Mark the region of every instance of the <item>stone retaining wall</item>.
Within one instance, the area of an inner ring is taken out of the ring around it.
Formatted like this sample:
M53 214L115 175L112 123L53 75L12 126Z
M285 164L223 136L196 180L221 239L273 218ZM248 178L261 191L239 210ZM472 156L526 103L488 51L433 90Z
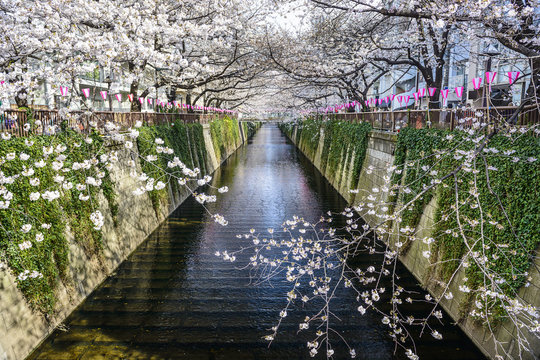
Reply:
M345 180L350 179L352 166L348 165L353 161L355 154L347 154L346 159L333 176L329 176L329 171L322 172L325 177L342 196L352 205L364 202L369 194L361 190L370 190L375 187L380 188L384 183L383 176L387 174L384 169L393 164L397 135L392 133L372 131L369 136L369 142L359 179L356 189L360 190L358 194L351 194L345 185L350 182ZM453 319L486 356L495 359L495 347L491 333L469 318L463 318L461 304L465 302L465 293L459 291L458 287L465 275L464 271L460 271L450 285L450 290L455 297L450 300L443 298L441 305ZM435 296L442 293L441 283L432 277L433 269L428 260L422 254L429 246L421 241L414 241L404 255L400 256L400 260L416 278L422 286ZM520 359L527 360L540 359L540 342L538 338L532 336L528 339L533 349L533 353L519 354L513 336L516 332L516 327L509 321L496 328L494 332L497 340L504 343L504 350L512 355L501 359ZM437 199L434 197L424 210L417 229L419 229L418 238L429 237L433 230ZM532 277L532 284L538 285L520 289L520 295L525 302L540 309L540 276L538 271L531 271ZM321 171L321 154L323 147L325 135L322 128L316 151L306 151L306 145L301 141L296 144L297 134L297 126L289 138L313 163ZM377 219L366 214L364 218L368 224L373 225L377 224ZM540 259L538 258L533 266L540 268ZM389 239L391 245L395 240ZM371 167L370 173L365 171ZM310 157L310 153L316 154ZM499 350L499 354L505 354Z
M119 161L111 173L111 178L115 184L116 200L119 206L117 217L117 226L114 225L107 201L102 197L101 202L101 211L105 217L105 224L102 229L103 235L103 251L99 254L88 255L68 231L67 237L69 241L69 272L70 283L66 284L59 281L56 295L58 299L54 314L46 318L43 314L31 310L22 294L17 287L15 278L11 272L0 269L0 360L14 360L23 359L95 289L101 282L115 270L122 261L158 227L163 220L187 198L189 194L186 190L174 193L169 186L169 198L160 208L157 216L147 193L141 196L133 196L132 192L138 186L129 175L130 169L125 166L126 161ZM212 174L221 164L212 143L209 124L204 124L203 128L204 142L207 153L206 169ZM120 149L118 155L126 160L126 156L136 161L140 172L138 157L132 156L128 151ZM234 144L226 147L226 155L221 157L226 160L238 147ZM239 126L241 145L247 142L247 135L241 126Z

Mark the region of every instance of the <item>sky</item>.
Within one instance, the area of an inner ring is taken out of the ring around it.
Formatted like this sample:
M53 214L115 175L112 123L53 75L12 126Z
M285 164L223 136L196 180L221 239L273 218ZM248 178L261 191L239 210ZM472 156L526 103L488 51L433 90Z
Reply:
M307 8L305 5L305 1L301 0L284 3L280 5L276 12L268 16L268 22L276 25L282 29L292 33L297 33L307 29L308 24L306 20Z

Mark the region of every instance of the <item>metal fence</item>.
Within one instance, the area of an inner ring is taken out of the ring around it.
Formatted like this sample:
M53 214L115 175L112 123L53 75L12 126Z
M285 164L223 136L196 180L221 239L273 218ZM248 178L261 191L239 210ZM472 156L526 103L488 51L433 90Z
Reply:
M100 129L106 129L105 125L110 122L120 127L121 131L134 126L136 122L140 121L145 125L157 125L174 124L175 122L190 123L208 123L214 119L223 117L223 114L178 113L159 113L137 112L95 112L91 113L79 112L71 112L61 117L58 111L52 110L32 110L28 111L20 110L7 110L0 114L0 132L7 132L14 136L27 136L33 134L48 134L53 132L52 126L57 131L61 128L68 128L83 133L88 133L92 127L91 124L95 124Z
M540 119L539 112L537 107L525 107L515 117L514 115L518 109L517 107L499 107L497 108L457 109L442 110L444 109L419 110L367 112L363 113L343 113L320 115L324 117L329 117L345 121L362 122L369 122L374 129L394 132L404 127L425 128L436 128L453 130L458 126L465 128L470 127L476 119L480 118L491 124L508 122L514 116L515 121L512 123L517 126L528 126L540 123Z

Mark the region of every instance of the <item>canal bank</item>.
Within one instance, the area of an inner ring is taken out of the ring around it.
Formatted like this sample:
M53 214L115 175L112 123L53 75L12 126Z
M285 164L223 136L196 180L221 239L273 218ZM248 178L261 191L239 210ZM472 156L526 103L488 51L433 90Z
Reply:
M394 164L398 134L381 131L368 131L365 135L365 147L359 151L355 144L340 144L339 162L331 168L328 154L333 152L332 146L328 146L332 141L332 135L326 134L322 127L306 128L306 122L300 127L296 124L290 124L282 128L289 138L347 201L351 205L370 202L367 197L371 195L371 189L384 187L385 182L383 177L388 174L385 169ZM496 356L494 337L499 343L499 353L508 353L514 358L531 360L540 358L540 340L534 334L526 333L525 337L530 344L532 352L520 353L519 347L515 342L516 326L510 321L505 321L494 328L493 335L487 327L467 315L471 302L467 293L460 291L459 287L466 275L463 267L449 285L453 297L449 299L442 297L440 304L467 335L485 355L492 358ZM422 241L410 242L408 249L400 254L400 260L415 277L423 288L427 289L432 295L438 298L442 292L444 281L435 277L436 272L425 252L431 250L428 244ZM435 221L437 208L437 196L434 196L422 209L416 228L418 229L417 239L434 236ZM537 270L540 265L540 259L536 258L531 267L531 286L521 286L518 294L523 303L540 308L540 288L534 284L540 284L540 276ZM374 215L367 213L362 217L371 225L376 225L381 221ZM390 237L389 241L392 248L399 239ZM349 189L359 189L358 193L350 193ZM354 165L361 163L359 173ZM392 224L397 234L396 224ZM361 126L366 124L356 124Z
M237 234L248 233L252 227L262 233L268 228L280 228L284 220L297 215L314 222L327 211L341 211L347 204L304 155L300 153L275 126L267 125L258 131L251 142L237 151L214 173L213 187L229 186L229 192L221 195L218 202L210 205L209 211L223 215L230 222L226 228L216 224L201 206L190 197L161 225L131 255L62 325L66 331L56 330L29 359L93 359L97 358L162 359L310 359L306 343L314 337L312 332L298 332L298 321L313 314L314 308L295 307L289 311L283 331L270 348L262 338L277 321L290 287L282 274L269 283L254 284L255 276L247 269L241 269L249 260L251 253L239 254L235 263L225 262L214 255L216 251L233 251L245 246L250 240L236 238ZM358 359L406 359L402 351L394 352L394 344L378 314L367 312L363 317L356 309L356 296L351 289L341 288L332 311L341 319L333 325L356 350ZM416 341L421 359L483 359L482 355L456 326L449 325L440 328L446 341L438 341L427 335ZM401 267L397 270L405 285L420 292L411 274ZM335 340L336 359L348 358L348 348ZM419 302L408 310L419 316L429 310ZM381 259L370 258L357 260L362 268ZM336 218L336 226L345 225L345 219ZM450 323L445 315L445 324Z
M102 229L102 242L100 251L88 251L85 242L77 238L74 231L68 228L65 235L69 244L67 275L65 280L57 279L54 294L56 303L52 312L45 314L32 308L19 289L13 274L5 270L0 270L0 359L16 360L23 359L95 289L108 276L158 227L160 223L188 197L189 192L169 185L162 191L165 195L155 200L152 193L146 193L141 196L134 196L133 191L140 185L130 176L131 168L127 166L129 160L135 161L137 170L141 172L141 162L136 154L116 145L112 140L106 145L117 150L119 160L110 172L117 208L114 210L103 194L99 195L100 210L104 217L104 225ZM206 124L180 125L186 134L177 141L187 144L186 162L200 167L203 173L211 174L238 148L244 145L253 129L230 118L217 133L214 124ZM140 128L141 134L148 130L167 134L170 130L165 127L159 128Z

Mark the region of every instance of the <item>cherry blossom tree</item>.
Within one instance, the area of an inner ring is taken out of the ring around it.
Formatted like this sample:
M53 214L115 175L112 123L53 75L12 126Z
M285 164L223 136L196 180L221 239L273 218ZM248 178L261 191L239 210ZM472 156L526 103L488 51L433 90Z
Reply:
M364 171L381 173L385 183L373 189L351 189L358 199L340 214L323 214L319 222L309 223L300 216L284 220L282 230L272 229L242 235L252 243L244 251L253 251L249 265L258 271L261 280L270 280L283 272L292 286L276 325L265 339L273 341L295 302L324 304L298 325L301 331L323 324L308 345L311 356L323 351L329 359L334 355L330 334L347 341L331 328L335 320L331 308L337 288L350 287L358 296L357 312L374 311L388 328L399 349L411 359L417 359L412 328L440 340L445 337L438 325L442 317L440 303L456 296L453 285L471 301L467 317L483 322L493 335L498 322L512 323L518 355L494 337L495 356L523 358L539 335L539 310L521 300L520 289L530 285L537 253L538 219L522 214L508 201L513 193L496 175L515 169L520 186L528 176L536 182L539 125L516 127L517 119L527 104L537 104L540 63L538 1L414 1L314 0L299 3L305 16L299 31L285 30L267 22L268 13L280 9L267 2L258 3L235 0L182 1L160 0L81 1L43 0L38 1L0 0L0 25L4 40L0 42L0 97L5 108L12 98L19 107L29 106L47 85L56 94L59 86L69 87L71 97L61 115L68 119L77 102L84 103L78 78L99 66L113 76L115 87L126 83L134 97L159 96L159 90L167 89L168 101L174 101L177 88L193 92L191 102L203 98L205 106L226 104L258 110L270 101L272 107L322 106L338 100L365 100L371 87L390 70L416 68L429 86L441 89L449 48L468 45L479 38L496 41L530 63L530 79L526 99L511 117L494 117L482 111L459 119L456 131L426 133L424 138L401 140L410 146L429 138L425 148L407 148L402 142L394 164ZM84 210L95 232L103 227L104 217L96 206L96 195L105 186L109 170L120 160L117 152L105 149L99 134L105 134L143 162L162 168L165 175L157 179L139 170L130 159L126 164L139 185L134 195L160 190L171 183L187 186L201 204L217 200L215 196L194 192L195 187L208 184L211 178L188 166L159 138L139 139L140 122L122 133L116 124L93 125L91 134L74 133L35 121L21 124L28 134L37 133L36 139L15 138L9 131L2 132L0 166L0 211L8 223L17 225L15 231L0 225L12 240L11 252L25 252L62 230L25 211L27 201L57 212L64 199L76 199L71 205ZM415 294L401 285L395 271L399 257L412 243L424 244L423 258L444 276L434 294ZM438 199L443 209L432 226L433 236L424 236L416 220L430 199ZM21 263L16 274L21 284L44 277L31 263ZM425 317L415 318L402 311L403 305L424 301L434 306ZM354 267L347 261L357 256L377 256L378 266ZM135 140L148 142L150 151L141 154L133 150ZM332 215L345 217L344 227L332 228ZM227 261L235 261L236 250L217 253ZM226 226L228 220L214 213L214 221ZM392 288L380 286L381 278L389 278ZM398 138L413 137L411 129L405 129ZM140 111L140 103L132 101L131 111ZM68 154L77 154L78 160L67 162ZM431 97L432 108L438 105L438 96ZM527 209L534 214L537 202ZM360 218L372 219L369 225Z
M18 106L28 105L32 97L46 81L53 88L51 92L58 92L58 86L69 86L74 99L84 99L77 78L99 67L106 70L114 89L126 83L135 98L150 96L157 97L159 88L167 88L170 102L175 99L175 89L216 93L232 89L236 84L247 86L260 70L250 58L255 54L249 43L250 24L255 23L262 13L260 9L251 9L238 1L177 2L165 0L161 1L126 1L117 2L103 1L65 3L60 1L42 1L31 3L5 0L0 9L7 41L2 43L3 54L1 59L5 97L16 97ZM139 111L141 103L132 100L132 111Z
M350 16L366 19L369 25L365 28L369 31L381 26L384 30L368 37L383 51L383 57L375 56L374 60L392 63L413 65L421 72L428 86L440 88L443 75L442 69L445 62L445 53L453 41L464 41L464 36L452 40L452 31L467 35L469 39L492 39L518 54L530 60L531 79L527 92L527 102L535 102L534 98L538 96L538 70L540 57L538 39L540 30L539 23L538 1L465 1L461 2L445 1L435 1L427 3L415 2L370 2L361 0L339 1L312 0L312 3L321 8L346 13ZM392 24L394 19L401 25L406 24L407 31L403 32L404 38L394 31L392 26L388 30L388 24ZM402 43L397 39L403 39Z

